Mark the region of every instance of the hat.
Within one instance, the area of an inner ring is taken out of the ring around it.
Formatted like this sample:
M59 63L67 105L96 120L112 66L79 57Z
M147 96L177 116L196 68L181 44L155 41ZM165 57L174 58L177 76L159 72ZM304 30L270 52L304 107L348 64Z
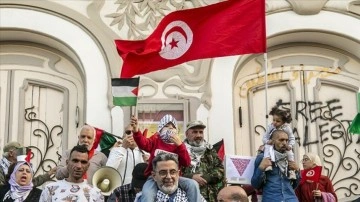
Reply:
M23 148L23 146L19 143L14 141L12 142L10 142L5 145L3 149L3 152L9 152L11 149L16 148L14 149Z
M140 163L136 165L133 170L132 175L133 176L132 180L131 184L132 182L133 187L138 188L142 188L145 183L147 179L146 175L145 174L145 169L147 168L148 164L146 163Z
M175 118L171 115L169 114L167 114L163 117L162 117L159 123L158 128L158 132L160 132L163 127L167 124L171 122L174 126L176 129L177 127L177 122Z
M201 128L203 129L207 127L203 124L203 122L199 120L194 120L196 121L192 121L188 123L186 127L186 131L191 128L196 127Z

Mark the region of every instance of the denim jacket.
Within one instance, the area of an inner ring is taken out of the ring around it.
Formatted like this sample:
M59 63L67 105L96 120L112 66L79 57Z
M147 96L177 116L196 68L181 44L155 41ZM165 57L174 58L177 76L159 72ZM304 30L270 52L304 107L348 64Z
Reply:
M262 189L262 201L265 202L271 201L284 202L298 202L294 189L296 188L300 180L300 176L297 172L296 175L297 179L292 181L282 174L281 175L280 169L273 163L272 171L263 171L258 168L263 158L263 154L259 154L256 158L255 163L254 173L252 177L251 182L252 186L257 189Z

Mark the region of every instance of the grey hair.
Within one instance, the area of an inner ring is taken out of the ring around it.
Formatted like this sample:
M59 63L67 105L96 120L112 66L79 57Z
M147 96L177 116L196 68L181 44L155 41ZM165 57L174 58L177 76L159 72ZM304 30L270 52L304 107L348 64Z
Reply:
M152 164L153 170L155 170L158 162L165 161L174 161L177 165L178 166L179 166L179 162L177 156L173 155L174 154L167 153L163 152L165 153L161 153L155 156L156 157L152 160Z
M94 139L96 135L96 131L94 127L90 125L86 125L82 126L82 128L80 130L80 132L79 136L83 130L86 131L91 130L89 131L93 131Z

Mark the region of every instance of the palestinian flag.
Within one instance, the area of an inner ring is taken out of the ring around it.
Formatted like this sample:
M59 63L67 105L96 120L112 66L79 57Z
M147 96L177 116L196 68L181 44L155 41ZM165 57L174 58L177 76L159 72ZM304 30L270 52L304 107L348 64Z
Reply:
M136 106L137 104L137 100L139 81L140 81L139 77L135 78L113 78L112 81L112 86L113 104L116 106Z
M357 114L351 123L351 126L350 124L348 131L349 129L349 133L354 134L360 134L360 113L357 113Z
M218 156L222 162L224 160L225 152L224 144L224 140L223 139L213 145L213 147L216 151L218 155Z
M357 114L351 123L351 124L348 129L349 131L349 133L354 134L360 134L360 93L358 93L357 96L358 97L357 100L358 104L357 102L358 113Z
M99 149L106 155L108 156L110 149L115 143L117 141L115 137L120 138L121 140L121 138L103 130L98 128L94 127L96 131L95 140L93 146L91 150L94 150L100 147Z

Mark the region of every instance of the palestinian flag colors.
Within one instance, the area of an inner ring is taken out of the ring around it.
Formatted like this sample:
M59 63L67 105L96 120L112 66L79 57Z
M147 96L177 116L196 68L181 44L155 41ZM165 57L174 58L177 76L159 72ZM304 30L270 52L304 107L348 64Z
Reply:
M115 143L117 141L115 137L121 139L121 138L108 132L103 130L99 128L94 127L94 128L96 132L95 138L93 146L91 150L94 150L100 147L100 151L107 155L110 153L110 149Z
M112 81L112 86L113 104L116 106L136 106L137 104L137 100L138 90L140 78L138 77L136 78L113 78Z
M219 158L222 162L224 160L225 152L224 144L224 140L223 139L213 145L213 147L217 152Z

